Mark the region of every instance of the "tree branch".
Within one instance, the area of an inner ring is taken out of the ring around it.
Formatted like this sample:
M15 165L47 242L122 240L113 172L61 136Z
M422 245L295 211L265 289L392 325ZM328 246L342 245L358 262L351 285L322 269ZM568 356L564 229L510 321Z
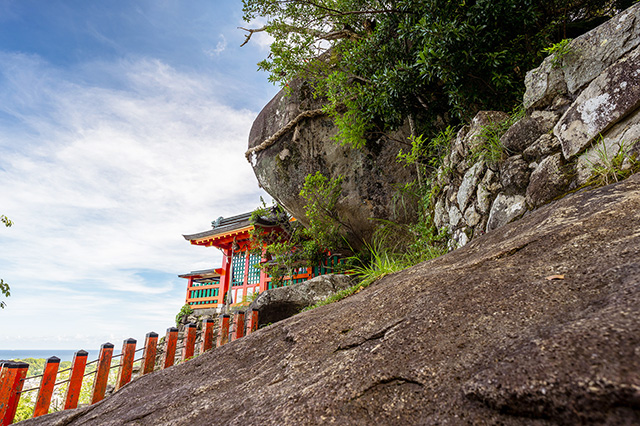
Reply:
M250 40L253 34L257 32L261 32L266 30L266 27L264 27L256 29L249 29L242 27L237 27L237 28L248 32L248 33L245 37L245 41L239 46L242 47L247 44Z

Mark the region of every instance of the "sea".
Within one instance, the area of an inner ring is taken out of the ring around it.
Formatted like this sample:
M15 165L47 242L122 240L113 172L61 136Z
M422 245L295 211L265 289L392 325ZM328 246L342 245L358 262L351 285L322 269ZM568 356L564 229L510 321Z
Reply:
M0 360L10 360L31 358L40 359L47 359L54 356L58 357L62 361L72 361L76 350L65 350L61 349L45 350L6 350L0 349ZM99 355L99 349L91 350L84 349L89 353L88 358L88 362L97 359ZM114 350L114 355L118 355L121 350Z

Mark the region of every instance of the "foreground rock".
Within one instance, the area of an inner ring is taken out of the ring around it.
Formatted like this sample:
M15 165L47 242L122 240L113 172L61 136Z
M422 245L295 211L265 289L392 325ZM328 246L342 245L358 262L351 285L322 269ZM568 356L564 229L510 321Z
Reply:
M333 275L322 275L301 283L268 290L260 294L247 310L258 309L259 313L259 326L277 322L290 317L296 314L305 308L313 305L338 292L354 285L354 279L349 276L337 274Z
M640 183L640 173L624 182L591 191L573 194L476 239L457 251L385 278L345 300L289 318L176 367L146 376L129 384L113 396L89 408L55 414L28 421L25 425L91 425L330 424L485 424L526 425L599 423L614 424L640 424Z

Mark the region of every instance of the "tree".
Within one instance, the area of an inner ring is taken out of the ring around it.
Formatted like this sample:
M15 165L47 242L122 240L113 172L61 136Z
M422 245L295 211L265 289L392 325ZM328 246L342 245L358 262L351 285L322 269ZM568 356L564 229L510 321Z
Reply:
M480 109L511 110L521 99L525 72L541 62L543 48L568 37L574 37L594 27L620 10L632 5L633 0L490 0L453 1L431 0L243 0L245 20L267 19L262 28L247 28L246 44L256 32L265 31L274 38L268 58L258 64L260 68L270 73L269 79L284 86L294 77L308 80L318 96L326 99L325 111L332 116L339 129L338 141L358 147L416 117L416 132L431 137L447 126L470 118Z
M6 283L1 279L0 280L0 294L5 297L9 297L10 295L10 288L8 284ZM4 215L0 215L0 222L2 222L5 226L6 227L11 227L14 223L8 218ZM0 308L3 309L5 308L6 304L4 301L0 301Z

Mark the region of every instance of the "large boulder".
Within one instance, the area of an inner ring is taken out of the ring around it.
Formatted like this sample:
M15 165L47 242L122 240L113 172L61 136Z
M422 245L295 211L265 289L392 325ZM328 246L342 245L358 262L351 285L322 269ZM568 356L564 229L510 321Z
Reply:
M477 238L464 247L439 258L386 277L347 299L294 316L206 353L186 363L139 378L94 406L60 412L26 421L25 425L241 425L372 425L459 424L506 425L595 424L620 425L640 424L640 214L640 173L623 182L592 191L572 194L492 233Z
M406 149L410 132L407 125L388 137L370 141L361 150L341 145L334 140L337 130L331 118L320 113L294 121L302 112L317 111L322 107L322 100L315 99L308 84L295 79L290 85L290 94L280 91L260 113L253 124L249 138L249 149L255 148L292 123L297 123L283 134L271 145L252 154L249 158L259 183L273 198L302 223L306 224L304 210L305 200L299 195L307 175L320 172L327 177L334 178L343 177L342 194L337 207L338 214L351 231L350 242L357 246L362 239L366 240L378 224L378 219L406 222L414 218L415 211L408 201L395 203L398 187L415 179L415 167L405 167L396 160L401 147Z
M313 305L338 292L354 285L354 279L350 276L338 274L321 275L304 282L283 287L276 288L268 290L260 294L251 304L248 310L258 309L259 326L274 323L297 314L303 309Z

